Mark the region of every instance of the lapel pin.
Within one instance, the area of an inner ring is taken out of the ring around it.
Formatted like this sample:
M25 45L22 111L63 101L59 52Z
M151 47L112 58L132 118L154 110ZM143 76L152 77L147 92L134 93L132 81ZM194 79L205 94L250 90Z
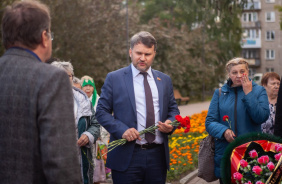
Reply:
M158 77L156 77L158 78L156 79L160 81L162 79Z

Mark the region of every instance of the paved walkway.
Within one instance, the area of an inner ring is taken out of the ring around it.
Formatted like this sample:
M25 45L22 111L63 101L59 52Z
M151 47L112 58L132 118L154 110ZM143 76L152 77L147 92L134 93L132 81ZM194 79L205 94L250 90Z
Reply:
M204 110L208 110L210 103L210 101L205 101L207 102L191 103L193 104L183 105L179 106L180 114L182 116L189 116L195 113L199 113ZM180 183L184 184L219 184L219 181L211 182L207 182L198 177L197 176L197 172L193 172L187 177L185 179L183 178Z

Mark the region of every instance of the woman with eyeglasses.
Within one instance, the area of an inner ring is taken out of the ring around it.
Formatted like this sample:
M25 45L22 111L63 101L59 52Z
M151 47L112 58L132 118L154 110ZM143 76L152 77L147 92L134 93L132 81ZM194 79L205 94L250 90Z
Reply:
M215 90L207 115L205 124L207 132L214 138L215 146L214 160L215 162L215 176L220 179L220 183L223 183L220 173L220 165L221 159L228 144L241 135L251 132L261 132L261 124L266 121L269 116L269 107L267 94L265 89L250 80L249 73L248 62L242 58L235 58L227 62L226 66L226 70L229 78L225 84L219 89ZM228 118L224 118L227 114Z
M96 141L100 135L100 126L96 119L94 110L91 103L90 103L86 94L81 90L75 87L73 87L74 110L76 127L78 140L77 139L77 144L79 148L79 159L81 166L82 179L84 184L93 184L93 172L92 153L92 149L93 145ZM62 61L61 62L55 61L50 64L64 70L65 70L69 77L71 84L73 83L73 75L74 77L73 67L71 63ZM64 122L67 123L73 123L71 122Z

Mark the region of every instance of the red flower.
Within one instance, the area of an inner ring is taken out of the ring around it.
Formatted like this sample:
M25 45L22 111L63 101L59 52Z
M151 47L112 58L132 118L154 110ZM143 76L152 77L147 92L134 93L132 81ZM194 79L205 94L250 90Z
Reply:
M263 182L259 181L258 181L254 184L265 184Z
M262 169L258 166L254 166L252 169L252 170L255 174L260 175L262 171Z
M241 180L243 176L241 173L237 172L233 174L233 178L236 180L241 181Z
M252 182L250 181L249 181L246 183L243 184L252 184Z
M187 115L185 118L183 118L179 115L176 115L175 117L176 121L177 121L181 124L176 128L180 129L182 126L185 130L184 133L188 133L190 129L191 125L190 127L190 119Z
M184 133L188 133L190 129L190 126L188 129L187 127L184 131Z
M278 152L282 152L282 145L280 144L275 144L275 151Z
M175 118L178 122L181 122L183 118L179 115L176 115Z
M269 162L269 157L266 155L259 157L257 160L260 164L265 165Z
M257 158L258 156L258 154L255 149L249 152L249 156L252 158Z
M181 123L183 128L184 127L190 126L190 119L187 115L185 118L183 118Z
M275 164L274 166L273 162L269 162L267 165L267 166L270 171L274 171L272 170L275 168Z
M223 121L228 121L229 120L229 116L228 115L224 115L223 117Z
M281 157L281 153L279 153L275 155L274 154L275 160L279 161L280 157Z
M244 168L248 166L248 162L243 159L241 160L240 161L240 165Z

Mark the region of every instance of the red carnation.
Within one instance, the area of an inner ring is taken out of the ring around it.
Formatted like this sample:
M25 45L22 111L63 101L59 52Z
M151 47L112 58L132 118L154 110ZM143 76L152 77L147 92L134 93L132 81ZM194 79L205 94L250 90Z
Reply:
M254 184L265 184L261 181L258 181Z
M233 178L238 181L242 181L241 180L243 176L241 173L237 172L233 174Z
M252 169L252 170L255 174L260 175L262 171L262 169L258 166L254 166Z
M276 154L274 155L275 159L275 160L279 161L280 157L281 157L281 153Z
M181 122L183 118L179 115L176 115L175 118L178 122Z
M270 171L274 171L272 170L275 168L275 164L274 166L273 162L269 162L267 165L267 166Z
M249 156L252 158L257 158L258 156L258 154L255 149L249 152Z
M278 152L282 152L282 145L280 144L275 144L275 151Z
M248 162L243 159L241 160L240 161L240 165L244 168L248 166Z
M229 116L228 115L224 115L223 117L223 121L228 121L229 120Z
M269 161L269 157L267 155L263 155L265 156L262 156L257 159L258 163L263 164L261 165L266 165Z

